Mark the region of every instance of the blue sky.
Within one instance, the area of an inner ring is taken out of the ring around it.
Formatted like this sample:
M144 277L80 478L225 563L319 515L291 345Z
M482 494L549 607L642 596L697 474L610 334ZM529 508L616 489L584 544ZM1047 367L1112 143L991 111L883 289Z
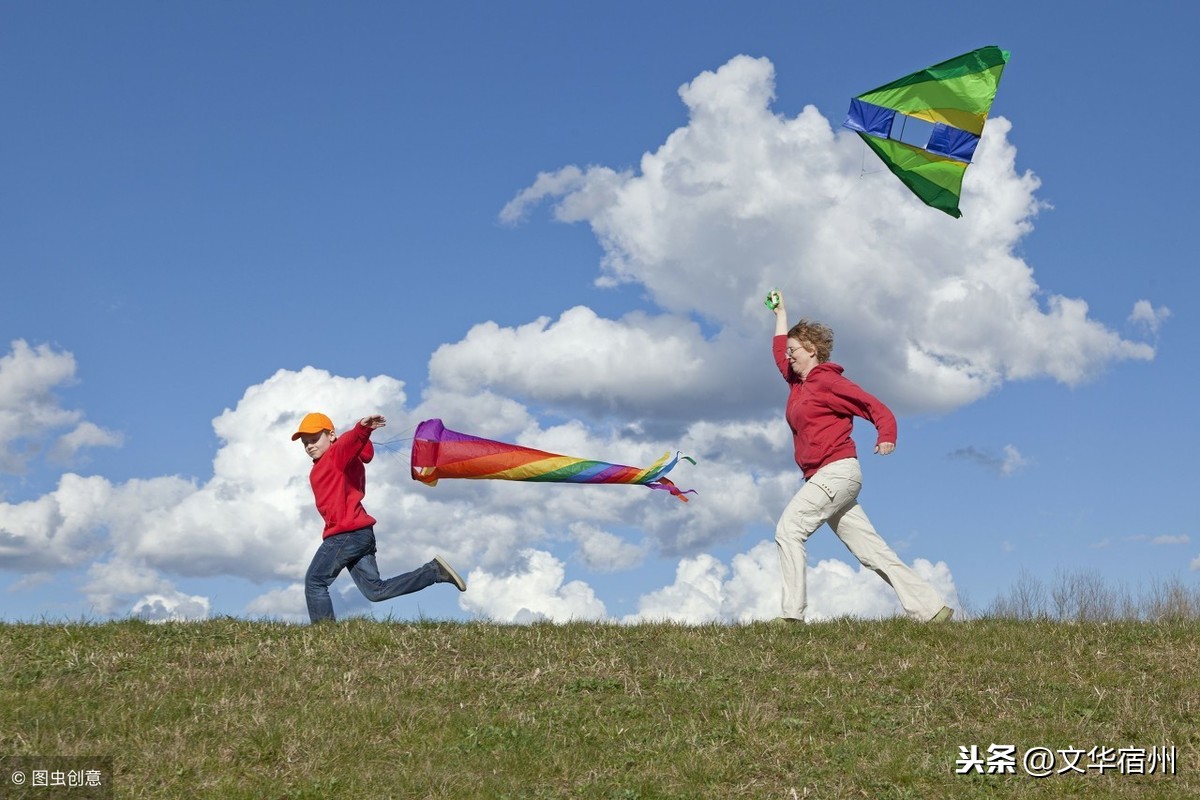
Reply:
M3 3L0 256L6 281L0 325L0 619L237 616L305 617L298 583L320 536L302 451L287 438L304 411L324 410L341 425L378 410L391 420L368 482L384 573L397 573L442 551L472 582L464 596L441 587L369 607L344 577L335 587L338 612L402 617L754 619L774 615L778 604L772 524L799 483L781 413L786 393L769 356L772 319L760 302L765 289L780 286L792 314L826 319L838 333L833 359L901 415L897 453L871 457L872 430L856 428L866 478L862 502L884 537L958 605L981 610L1027 573L1051 583L1063 572L1090 571L1135 591L1163 580L1200 580L1200 538L1188 502L1200 438L1192 415L1197 282L1191 238L1197 163L1173 137L1196 128L1196 109L1179 101L1200 12L1175 6L1088 14L1032 1L943 12L942 4L720 3L246 3ZM851 95L987 43L1012 51L976 163L968 170L960 221L919 205L840 124ZM405 437L428 416L459 430L619 463L647 463L676 447L698 457L671 476L700 493L687 505L639 488L444 482L431 489L408 480ZM896 613L893 597L826 529L810 541L813 615Z

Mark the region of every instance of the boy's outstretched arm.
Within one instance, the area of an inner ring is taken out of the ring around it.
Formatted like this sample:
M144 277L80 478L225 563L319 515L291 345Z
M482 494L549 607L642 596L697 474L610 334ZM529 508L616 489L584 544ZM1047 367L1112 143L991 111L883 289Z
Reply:
M358 424L372 430L384 427L386 424L386 420L384 416L377 414L362 418Z

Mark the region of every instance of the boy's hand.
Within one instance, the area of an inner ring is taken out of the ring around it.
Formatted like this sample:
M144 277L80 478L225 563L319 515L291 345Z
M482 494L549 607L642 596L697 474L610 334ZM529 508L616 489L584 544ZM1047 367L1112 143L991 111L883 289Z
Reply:
M883 442L876 445L875 449L875 453L882 455L888 455L894 452L895 448L895 443L889 442Z
M384 416L380 415L371 415L360 420L359 424L367 428L372 430L384 427L386 424L386 420Z

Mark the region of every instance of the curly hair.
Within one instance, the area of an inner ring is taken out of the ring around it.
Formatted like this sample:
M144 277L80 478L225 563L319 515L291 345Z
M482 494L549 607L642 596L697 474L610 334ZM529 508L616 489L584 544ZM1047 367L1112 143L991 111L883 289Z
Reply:
M798 341L812 348L815 352L818 363L825 363L830 359L834 342L834 335L831 328L821 323L801 318L788 332L787 337Z

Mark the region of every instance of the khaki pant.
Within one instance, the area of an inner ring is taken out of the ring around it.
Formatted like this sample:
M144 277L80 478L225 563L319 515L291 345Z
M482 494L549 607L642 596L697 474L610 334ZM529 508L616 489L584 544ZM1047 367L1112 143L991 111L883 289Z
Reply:
M862 482L860 466L857 458L848 458L825 465L808 479L786 507L777 525L776 536L782 575L782 616L803 620L806 607L806 541L823 523L827 523L862 565L876 572L895 590L908 616L920 621L929 621L940 611L944 603L934 588L906 565L878 534L857 501Z

